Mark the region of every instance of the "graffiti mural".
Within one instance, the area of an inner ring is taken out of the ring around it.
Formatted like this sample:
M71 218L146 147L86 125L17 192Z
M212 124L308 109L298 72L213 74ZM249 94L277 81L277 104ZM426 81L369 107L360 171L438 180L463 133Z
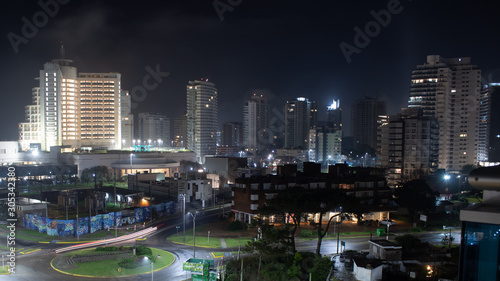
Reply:
M173 214L175 210L174 202L168 202L146 207L142 207L134 209L134 215L130 217L122 217L122 212L113 212L106 214L101 214L96 216L80 218L77 220L60 220L47 218L41 216L41 213L32 214L26 213L23 216L23 221L22 223L25 228L35 230L50 236L56 236L65 237L76 236L77 229L79 236L89 233L93 233L99 230L111 228L128 224L130 225L150 219L153 211L155 212L157 217L166 215Z

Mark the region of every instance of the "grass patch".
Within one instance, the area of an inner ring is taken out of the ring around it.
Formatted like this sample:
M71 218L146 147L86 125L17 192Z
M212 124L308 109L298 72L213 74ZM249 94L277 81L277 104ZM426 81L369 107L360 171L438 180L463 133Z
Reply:
M235 238L226 238L225 241L227 245L228 248L232 248L239 247L239 246L241 242L241 246L243 247L249 242L253 240L250 238L239 238L241 239Z
M6 265L4 266L0 266L0 274L5 274L9 273L8 269L10 268Z
M149 273L151 272L151 265L148 260L144 259L143 264L138 267L131 269L123 268L118 265L125 259L114 259L112 260L105 260L93 262L79 263L74 263L78 268L66 271L69 273L89 276L108 277L113 277L133 275ZM159 249L151 248L153 256L161 255L161 257L156 260L154 267L156 272L156 270L169 265L175 260L175 257L169 252ZM90 249L92 250L84 250L75 252L74 254L82 255L89 254L89 251L92 253L96 253L95 249ZM121 271L118 271L119 267Z
M195 245L198 246L214 248L221 248L221 246L220 239L215 237L211 237L209 241L207 238L209 237L205 236L196 236L195 239ZM184 240L183 235L173 235L168 238L170 241L178 243L183 243L189 245L193 245L193 236L186 233L185 243Z

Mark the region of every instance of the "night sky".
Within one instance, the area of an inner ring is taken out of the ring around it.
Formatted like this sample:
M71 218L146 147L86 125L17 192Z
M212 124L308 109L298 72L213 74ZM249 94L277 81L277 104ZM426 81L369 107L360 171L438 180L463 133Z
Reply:
M82 1L72 0L65 4L58 4L58 10L43 23L43 16L38 18L39 29L23 37L23 17L33 24L33 16L44 10L36 1L10 1L3 3L1 21L0 84L2 128L0 132L0 140L16 140L18 136L18 123L24 121L24 106L31 103L31 91L43 63L59 57L60 40L64 42L67 58L74 59L79 72L118 72L122 74L122 89L129 90L142 85L147 66L171 73L155 89L148 91L146 99L139 102L133 113L146 112L167 114L172 120L186 110L186 85L189 80L206 78L215 83L219 91L219 122L242 121L242 106L252 93L258 90L270 96L271 107L281 111L286 100L302 96L318 102L320 120L325 119L326 106L334 99L341 99L345 126L349 123L350 104L357 98L377 95L387 102L389 114L397 113L407 103L411 70L418 64L424 64L427 55L438 54L444 57L469 56L483 71L486 80L491 73L493 81L500 81L500 35L498 31L500 14L493 1L340 1L333 0L295 1L261 1L239 0L197 1ZM355 27L362 29L374 18L369 11L388 10L390 5L394 13L381 30L371 29L370 42L351 55L349 64L339 46L342 41L354 47ZM19 41L17 54L9 39L15 33ZM215 2L221 10L228 8L220 17L214 7Z

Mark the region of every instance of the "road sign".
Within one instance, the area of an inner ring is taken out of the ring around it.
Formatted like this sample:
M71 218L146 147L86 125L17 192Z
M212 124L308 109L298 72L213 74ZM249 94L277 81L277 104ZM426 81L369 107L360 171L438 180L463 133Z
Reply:
M420 220L426 222L427 222L427 216L426 215L422 215L421 213L420 218Z
M341 241L341 246L344 246L345 248L345 241Z

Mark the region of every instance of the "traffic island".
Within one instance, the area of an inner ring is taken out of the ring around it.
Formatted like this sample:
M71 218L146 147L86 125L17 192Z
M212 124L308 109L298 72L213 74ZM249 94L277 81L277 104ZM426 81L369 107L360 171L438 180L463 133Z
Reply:
M60 255L55 258L51 261L51 267L58 272L69 275L82 277L103 278L124 277L151 273L152 267L155 272L170 266L174 263L175 258L172 253L160 249L143 247L138 246L136 250L135 256L132 247L101 247L90 249L76 251Z

